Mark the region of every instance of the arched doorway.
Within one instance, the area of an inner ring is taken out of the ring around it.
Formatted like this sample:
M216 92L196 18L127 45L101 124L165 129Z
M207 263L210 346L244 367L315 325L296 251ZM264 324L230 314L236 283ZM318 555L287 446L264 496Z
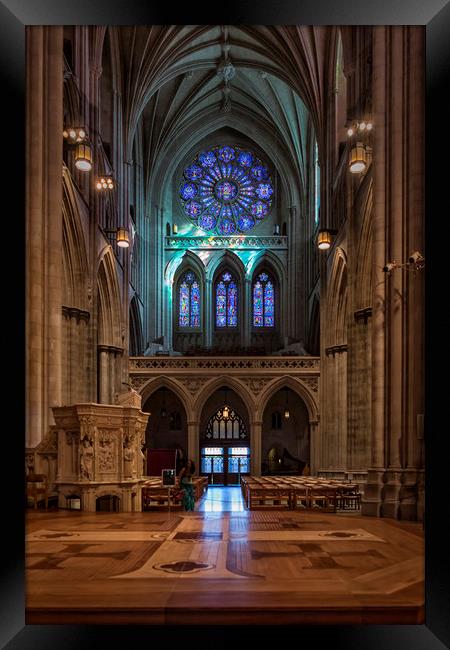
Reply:
M208 399L203 407L200 425L200 475L207 476L210 484L221 485L240 485L240 476L250 474L250 434L248 414L246 406L238 394L224 385L214 392Z
M262 433L262 474L301 474L307 465L310 466L310 440L308 411L303 401L296 392L286 386L277 391L269 400L264 410Z
M163 386L150 395L142 408L144 412L150 413L147 425L145 439L145 446L146 450L157 449L177 449L177 474L187 457L188 440L186 411L179 397L169 388Z

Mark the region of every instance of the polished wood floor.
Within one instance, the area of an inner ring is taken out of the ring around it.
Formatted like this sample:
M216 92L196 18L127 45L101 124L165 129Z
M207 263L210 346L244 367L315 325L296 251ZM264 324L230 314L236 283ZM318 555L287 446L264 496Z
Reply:
M267 511L249 511L244 508L239 488L209 488L194 512L84 513L73 511L28 511L26 545L26 624L71 624L75 623L138 624L419 624L424 623L424 542L421 524L366 517L351 513L327 514L319 512Z

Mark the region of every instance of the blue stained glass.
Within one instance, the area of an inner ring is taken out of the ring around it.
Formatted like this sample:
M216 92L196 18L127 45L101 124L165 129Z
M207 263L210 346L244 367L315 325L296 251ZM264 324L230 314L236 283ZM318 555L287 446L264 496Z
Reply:
M238 189L235 183L228 181L221 181L220 183L216 184L215 189L215 193L218 198L224 201L230 201L235 198L238 192Z
M262 201L256 201L252 206L252 214L258 219L262 219L268 213L269 209L268 204Z
M179 289L179 327L200 327L200 300L200 287L194 272L188 271L183 277Z
M184 178L191 182L180 185L180 195L186 215L205 231L214 231L221 235L231 235L238 231L242 233L250 230L257 225L257 220L263 220L272 208L274 191L268 168L250 151L227 145L222 145L200 152L194 160L184 171Z
M226 327L226 296L227 292L225 284L222 282L218 282L216 290L216 327Z
M230 281L232 276L231 275L229 272L225 272L222 277L223 281L228 282Z
M194 183L186 183L181 186L180 190L180 194L183 199L190 199L196 196L198 192L198 188L197 187Z
M189 300L190 300L188 284L184 282L180 285L179 296L179 323L180 327L189 327Z
M256 165L251 169L251 173L254 178L259 181L261 180L265 180L267 179L269 175L268 171L266 167L262 165Z
M217 219L212 215L208 213L204 213L200 218L198 223L199 227L200 227L206 230L212 230L215 226Z
M260 281L255 283L253 290L253 324L258 327L263 325L263 287Z
M275 327L275 294L273 282L272 282L267 273L264 272L259 274L258 278L253 287L253 327Z
M273 189L272 186L268 183L260 183L256 189L256 193L259 199L266 199L270 198L273 193Z
M274 289L272 283L269 281L267 281L265 286L264 295L264 324L266 327L270 327L274 326Z
M193 181L200 179L203 175L203 172L201 168L197 165L191 165L185 169L184 174L187 179Z
M216 159L215 155L213 151L207 151L202 153L198 156L199 163L200 162L203 166L207 167L211 167L216 164Z
M190 313L191 321L191 327L200 327L200 290L199 286L197 282L193 282L191 288L191 315Z
M248 215L244 215L244 216L239 218L237 221L237 226L239 230L244 231L251 229L254 225L255 223L253 218Z
M252 164L254 159L252 154L250 152L246 151L241 151L237 157L237 161L241 166L246 167L250 167Z
M186 213L187 213L189 217L193 218L197 218L201 213L203 209L203 208L202 204L197 201L191 200L186 203L184 207Z
M237 327L238 295L237 287L234 282L230 282L228 289L227 312L227 323L229 327Z
M219 149L218 157L225 162L229 162L235 158L235 153L234 149L228 146L223 147Z
M234 223L234 222L229 219L222 219L219 225L219 230L220 234L225 235L229 235L235 232L236 231L236 227Z

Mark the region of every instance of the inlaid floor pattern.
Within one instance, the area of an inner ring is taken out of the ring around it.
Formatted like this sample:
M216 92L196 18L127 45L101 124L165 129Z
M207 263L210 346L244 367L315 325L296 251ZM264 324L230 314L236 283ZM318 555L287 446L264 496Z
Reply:
M349 514L336 515L317 512L249 511L244 509L238 488L210 488L195 512L89 513L72 511L32 512L27 513L26 560L26 619L28 624L114 623L157 624L260 624L343 623L419 624L424 622L424 545L421 525Z

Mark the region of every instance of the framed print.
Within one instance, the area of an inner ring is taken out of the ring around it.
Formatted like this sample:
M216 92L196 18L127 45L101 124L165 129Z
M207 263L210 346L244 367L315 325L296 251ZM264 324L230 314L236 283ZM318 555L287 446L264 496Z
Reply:
M378 3L327 2L236 4L205 13L111 0L94 4L5 0L0 5L0 44L3 80L5 181L4 244L13 251L8 291L19 303L8 309L7 369L17 368L25 435L5 433L5 466L12 470L8 493L7 568L3 579L1 641L7 648L89 647L113 638L125 647L143 631L156 640L218 634L228 646L246 629L271 646L288 627L305 642L333 642L335 647L441 648L450 642L443 552L446 458L442 451L444 384L436 376L445 363L446 323L441 314L445 256L444 165L437 163L448 111L444 110L449 12L445 1ZM143 482L154 478L171 487L183 466L197 479L188 512L146 512L141 497ZM37 473L49 480L47 498L23 518L25 475ZM153 477L145 458L152 452L173 452L176 466Z
M165 486L171 486L175 485L176 479L175 469L165 469L163 470L162 471L162 485Z

